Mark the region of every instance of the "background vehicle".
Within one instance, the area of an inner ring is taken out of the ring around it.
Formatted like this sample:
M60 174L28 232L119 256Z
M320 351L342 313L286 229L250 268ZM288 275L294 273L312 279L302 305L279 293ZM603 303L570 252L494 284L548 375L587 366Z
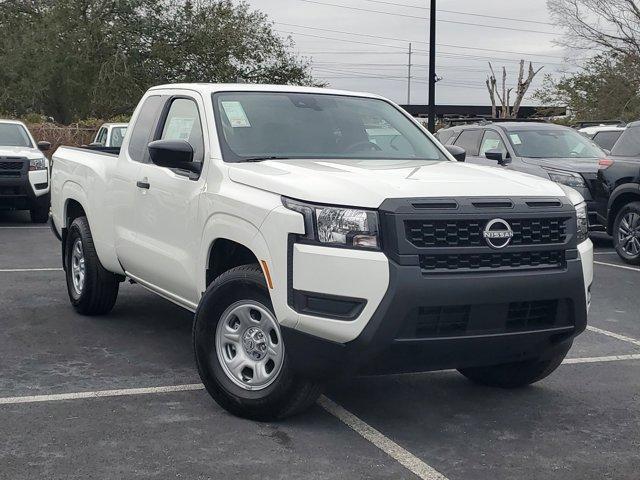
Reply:
M634 122L629 124L627 128L616 144L607 160L602 162L602 167L598 174L598 181L596 191L596 199L598 215L602 224L607 227L607 232L612 235L615 248L621 258L629 263L640 264L640 122Z
M0 120L0 209L30 210L31 220L35 223L43 223L48 220L50 203L49 161L42 152L48 150L51 145L47 142L36 143L28 129L22 122L10 120Z
M456 162L420 125L397 106L378 96L313 88L285 86L189 84L151 88L137 107L119 155L62 147L54 155L52 220L62 245L70 301L81 314L106 314L116 302L119 282L128 277L157 294L195 312L193 336L198 370L208 391L225 409L242 416L259 419L282 418L305 408L317 398L325 381L359 372L378 373L456 368L476 383L509 388L527 385L548 376L562 361L576 336L585 329L592 276L592 245L588 238L585 201L574 190L531 176Z
M599 160L606 157L606 153L591 141L570 128L543 122L516 122L491 122L457 126L439 131L437 136L445 143L462 147L467 151L467 162L481 165L496 166L503 169L523 172L542 177L573 188L585 198L588 207L590 228L594 230L604 229L598 222L592 195L599 166Z
M606 151L610 151L625 129L625 125L597 125L582 128L578 130L581 133L594 141L599 146Z
M94 140L90 145L94 147L103 147L116 149L121 147L128 125L127 123L104 123L99 129Z

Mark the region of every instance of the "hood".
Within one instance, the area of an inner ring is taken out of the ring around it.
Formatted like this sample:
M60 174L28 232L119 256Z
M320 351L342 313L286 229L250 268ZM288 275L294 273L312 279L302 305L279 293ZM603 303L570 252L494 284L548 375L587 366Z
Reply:
M36 148L25 147L11 146L0 146L0 157L25 157L29 159L41 158L44 156L42 152Z
M562 170L577 173L597 173L599 167L598 163L601 158L526 158L522 157L523 162L557 170Z
M267 191L302 200L321 203L377 208L386 198L485 197L526 196L530 197L547 196L564 197L565 193L557 184L535 176L488 167L449 161L347 160L272 160L258 163L238 163L229 165L229 176L233 181Z

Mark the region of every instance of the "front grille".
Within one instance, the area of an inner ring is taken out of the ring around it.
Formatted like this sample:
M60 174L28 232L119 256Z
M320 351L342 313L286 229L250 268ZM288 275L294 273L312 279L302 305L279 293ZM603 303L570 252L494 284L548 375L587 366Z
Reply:
M515 270L557 268L562 268L565 264L565 252L561 250L518 252L492 252L472 254L449 254L445 255L435 254L420 255L420 266L423 272L445 272L449 271L466 272L496 271L502 269Z
M400 334L400 338L423 338L456 337L487 334L502 334L535 331L572 326L568 300L549 300L522 302L513 302L508 304L420 307L417 313L408 320ZM491 311L491 315L486 314Z
M25 162L17 161L0 161L0 170L22 170L24 163Z
M472 220L405 220L405 232L407 240L417 248L448 247L473 247L486 246L483 236L483 232L487 224L492 218ZM561 244L565 242L567 237L566 223L570 218L564 217L550 218L525 218L505 219L511 226L514 235L510 245L528 245Z

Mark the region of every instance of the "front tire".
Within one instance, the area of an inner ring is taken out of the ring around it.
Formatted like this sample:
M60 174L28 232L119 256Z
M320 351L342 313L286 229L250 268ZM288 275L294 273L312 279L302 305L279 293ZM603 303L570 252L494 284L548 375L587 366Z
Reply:
M313 404L321 392L320 384L294 374L273 309L263 273L258 265L246 265L231 269L216 279L207 289L196 312L193 330L194 351L199 374L207 390L217 403L234 415L254 420L265 421L279 420L303 411Z
M101 315L110 312L115 304L119 288L119 281L116 275L106 270L101 264L96 251L87 219L83 216L75 219L69 228L65 244L65 270L69 297L73 306L78 313L85 315Z
M539 381L547 377L560 366L567 354L571 345L570 343L568 346L549 358L541 358L505 364L490 366L458 369L460 373L476 384L493 387L509 389L524 387Z
M640 265L640 202L633 202L622 207L616 216L614 223L613 236L614 247L622 260L630 264L636 265Z

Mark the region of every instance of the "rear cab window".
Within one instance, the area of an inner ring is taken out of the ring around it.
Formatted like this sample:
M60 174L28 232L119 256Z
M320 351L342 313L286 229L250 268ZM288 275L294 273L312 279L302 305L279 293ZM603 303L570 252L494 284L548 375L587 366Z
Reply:
M620 137L611 150L611 154L615 156L619 156L640 157L640 125L627 128Z
M156 129L160 109L163 104L163 97L159 95L149 96L144 102L133 126L127 151L131 160L138 162L149 163L149 156L147 147L152 138L152 136Z

